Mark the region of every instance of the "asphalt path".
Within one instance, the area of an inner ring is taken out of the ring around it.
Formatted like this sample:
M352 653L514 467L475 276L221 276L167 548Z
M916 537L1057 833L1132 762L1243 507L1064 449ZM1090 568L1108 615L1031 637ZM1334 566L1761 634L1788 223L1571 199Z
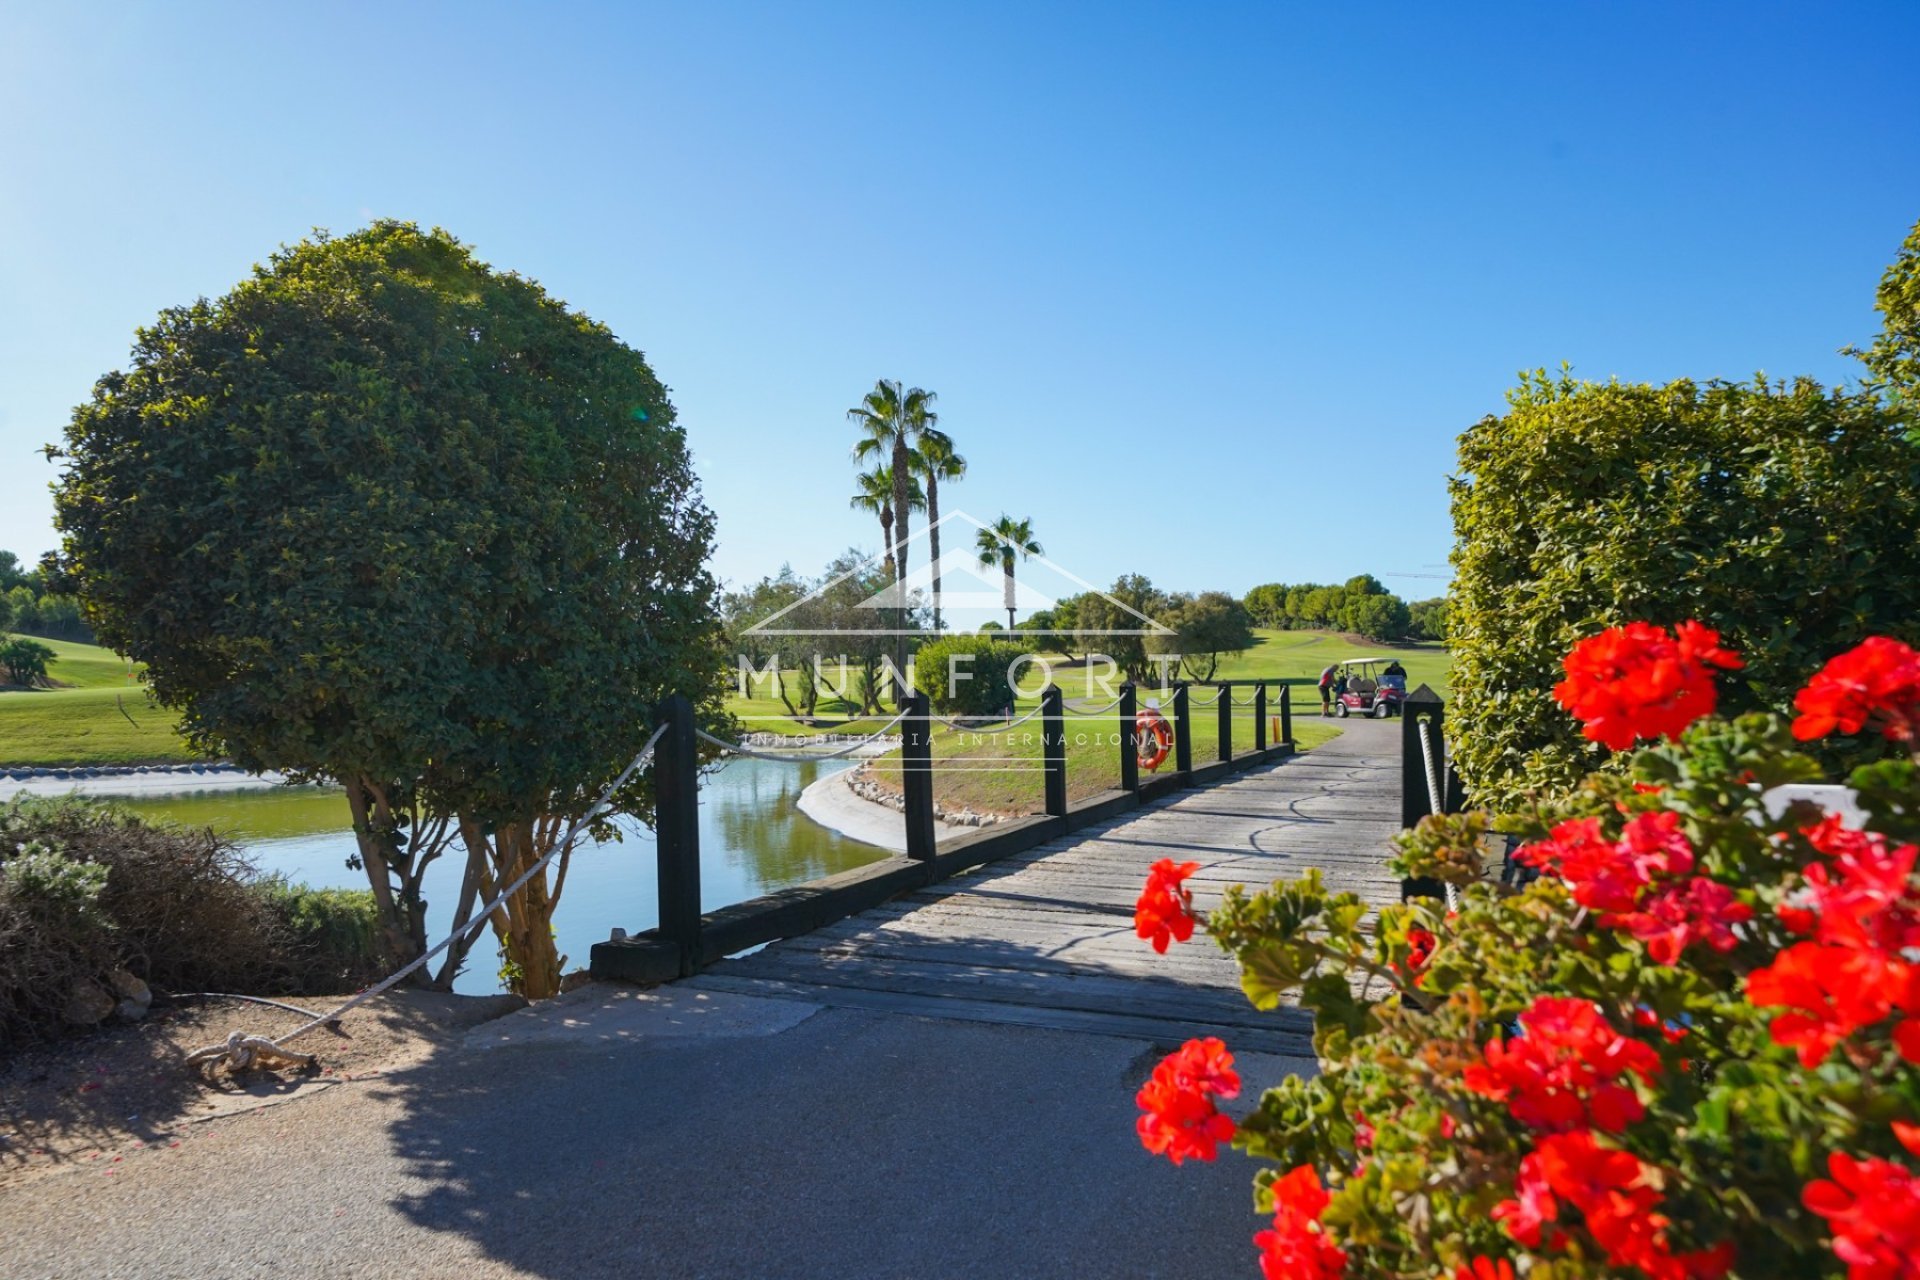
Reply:
M841 1277L1256 1277L1249 1162L1228 1150L1217 1163L1173 1167L1137 1146L1132 1094L1167 1046L1108 1036L880 1014L716 993L622 994L593 989L483 1026L418 1065L381 1078L333 1085L280 1105L191 1127L185 1141L32 1181L0 1197L0 1273L12 1280L42 1277ZM1243 1059L1249 1096L1305 1062L1256 1056Z

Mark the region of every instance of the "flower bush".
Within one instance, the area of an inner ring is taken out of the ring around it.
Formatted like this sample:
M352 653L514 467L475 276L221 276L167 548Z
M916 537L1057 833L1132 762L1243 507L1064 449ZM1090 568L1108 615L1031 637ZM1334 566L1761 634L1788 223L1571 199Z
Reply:
M1227 1045L1195 1040L1163 1063L1139 1095L1143 1145L1172 1159L1212 1159L1225 1141L1268 1164L1255 1178L1256 1206L1273 1220L1253 1241L1265 1277L1452 1277L1456 1280L1920 1278L1920 676L1920 652L1875 638L1830 661L1795 699L1796 719L1761 714L1716 720L1713 674L1742 666L1711 629L1687 622L1671 631L1639 623L1612 629L1577 645L1554 695L1594 740L1633 755L1630 771L1596 773L1571 794L1498 819L1477 812L1431 818L1401 837L1394 870L1459 886L1458 909L1422 900L1372 911L1357 895L1327 891L1316 871L1251 894L1235 887L1209 915L1197 916L1183 884L1193 864L1159 864L1137 911L1137 932L1160 950L1202 928L1239 962L1246 994L1263 1009L1290 995L1314 1014L1318 1075L1288 1078L1235 1121L1214 1104L1239 1092ZM1769 803L1772 788L1819 779L1803 742L1868 731L1916 748L1916 759L1884 758L1848 778L1867 821L1857 830L1806 802ZM1489 878L1496 832L1523 838L1515 860L1541 874L1522 888Z

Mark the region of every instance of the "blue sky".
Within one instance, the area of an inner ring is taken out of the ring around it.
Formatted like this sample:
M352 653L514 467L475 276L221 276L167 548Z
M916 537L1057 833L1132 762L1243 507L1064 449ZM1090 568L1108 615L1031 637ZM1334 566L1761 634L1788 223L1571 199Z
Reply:
M520 270L643 349L673 393L720 527L716 570L734 582L876 540L852 510L847 409L881 375L932 388L973 472L943 500L978 516L1029 515L1051 558L1093 582L1138 570L1168 588L1205 589L1377 573L1409 597L1429 594L1450 544L1445 485L1459 431L1499 406L1516 369L1569 360L1586 377L1855 376L1837 348L1873 335L1873 286L1920 209L1920 4L1187 5L0 6L0 542L30 557L54 545L44 445L159 308L222 292L280 243L384 216L447 226L497 266Z

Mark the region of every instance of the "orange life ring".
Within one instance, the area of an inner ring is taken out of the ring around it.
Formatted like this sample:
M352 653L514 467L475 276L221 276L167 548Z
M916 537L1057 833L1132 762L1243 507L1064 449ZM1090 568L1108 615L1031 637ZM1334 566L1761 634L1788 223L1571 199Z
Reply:
M1135 724L1136 759L1140 767L1154 772L1167 759L1172 750L1174 738L1170 724L1156 708L1148 707L1137 712Z

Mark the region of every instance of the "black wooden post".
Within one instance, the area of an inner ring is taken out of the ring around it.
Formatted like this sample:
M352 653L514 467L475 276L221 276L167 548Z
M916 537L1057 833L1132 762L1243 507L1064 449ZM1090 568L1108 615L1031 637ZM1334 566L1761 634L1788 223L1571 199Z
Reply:
M928 862L935 856L936 840L931 752L931 723L927 694L916 691L907 698L907 714L902 723L901 764L905 817L907 857Z
M1137 688L1129 680L1120 686L1118 707L1119 741L1119 786L1122 791L1133 792L1138 790L1139 763L1135 723L1137 712Z
M1044 810L1047 815L1065 817L1067 810L1066 749L1063 693L1058 686L1050 684L1041 692L1041 711L1043 730Z
M1191 772L1192 764L1191 721L1189 713L1189 684L1182 680L1173 687L1172 702L1176 771L1183 775Z
M1290 746L1294 744L1290 699L1290 684L1283 684L1281 689L1280 714L1281 744Z
M1232 718L1233 708L1232 687L1230 683L1223 683L1217 686L1218 691L1217 706L1218 757L1221 762L1229 762L1232 758Z
M680 976L692 975L699 959L701 920L700 859L698 821L698 760L693 707L686 697L673 694L655 707L656 724L664 724L667 730L657 744L652 762L656 792L657 880L660 936L678 948Z
M1444 703L1430 687L1423 684L1406 698L1402 708L1402 739L1401 820L1404 827L1411 828L1433 811L1429 782L1427 754L1430 746L1436 775L1444 779L1446 767L1443 742ZM1444 897L1445 887L1439 880L1428 878L1411 878L1402 880L1402 901L1415 896ZM1444 807L1446 797L1443 790L1442 801Z
M1263 752L1268 745L1267 704L1266 684L1262 682L1255 686L1253 706L1254 732L1254 751Z

